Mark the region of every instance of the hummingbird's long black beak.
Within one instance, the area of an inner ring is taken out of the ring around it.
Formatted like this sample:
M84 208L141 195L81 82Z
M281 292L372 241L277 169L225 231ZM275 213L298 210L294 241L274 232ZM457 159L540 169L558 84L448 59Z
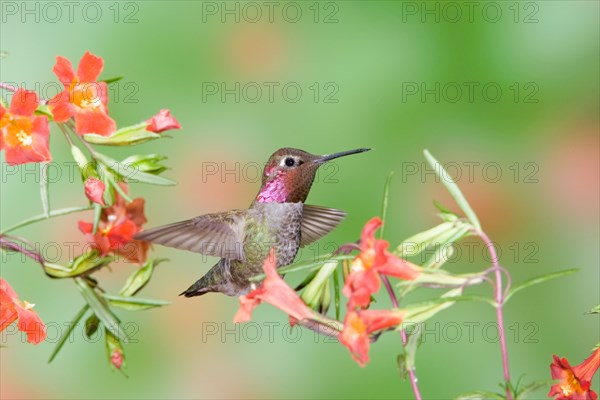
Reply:
M364 152L371 150L370 148L360 148L358 149L357 149L341 152L331 154L322 156L314 160L317 163L321 164L334 159L345 156Z

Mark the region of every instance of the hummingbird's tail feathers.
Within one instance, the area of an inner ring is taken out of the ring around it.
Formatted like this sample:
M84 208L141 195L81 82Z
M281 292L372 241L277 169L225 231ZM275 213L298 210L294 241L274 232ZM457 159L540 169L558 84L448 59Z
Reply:
M231 284L231 275L229 271L229 265L230 261L226 259L221 259L217 264L212 267L209 271L186 290L180 294L186 297L200 296L209 292L220 292L230 296L234 296L238 293Z
M218 257L244 261L243 243L242 245L244 224L243 211L236 210L229 212L203 215L195 218L143 231L134 236L136 240L146 241L180 249Z
M211 288L194 288L194 284L192 286L183 292L179 294L180 296L191 297L200 296L210 292L218 292L218 290L214 290Z
M300 246L305 246L318 240L336 228L339 223L348 215L343 211L331 208L304 204L303 207L301 227L301 237Z

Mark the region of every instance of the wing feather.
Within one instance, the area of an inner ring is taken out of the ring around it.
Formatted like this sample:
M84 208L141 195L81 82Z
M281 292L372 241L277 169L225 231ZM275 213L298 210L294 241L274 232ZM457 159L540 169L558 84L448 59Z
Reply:
M243 234L245 219L242 210L236 210L232 212L208 214L191 219L143 231L137 234L134 239L156 243L162 245L218 257L240 260L244 261L243 246Z

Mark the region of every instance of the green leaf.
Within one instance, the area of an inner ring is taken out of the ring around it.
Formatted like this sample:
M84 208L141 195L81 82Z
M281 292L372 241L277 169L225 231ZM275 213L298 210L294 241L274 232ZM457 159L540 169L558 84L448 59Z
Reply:
M167 259L153 259L148 261L141 267L132 273L128 278L124 286L119 293L123 296L132 296L139 292L149 281L153 273L155 266L156 266Z
M596 306L587 312L585 313L588 314L600 314L600 305L598 305Z
M71 145L71 153L73 158L78 165L81 175L82 181L84 181L90 176L94 176L95 170L95 163L91 163L81 150L81 149L74 145Z
M482 283L484 280L484 276L482 273L454 274L448 272L444 270L436 269L423 269L417 278L413 280L400 280L397 284L398 288L407 285L412 285L427 286L439 288L448 287L464 287Z
M406 353L405 353L397 355L397 356L396 362L397 360L397 366L399 371L400 377L405 380L408 376L408 371L406 367Z
M125 367L125 355L123 345L121 341L118 337L114 335L106 328L105 335L105 340L107 356L110 365L122 372ZM122 358L122 364L119 366L115 365L113 361L113 355L115 351L120 353Z
M70 335L73 331L81 319L89 309L89 305L87 304L83 306L83 307L74 318L68 326L67 330L63 332L59 340L48 361L48 364L52 362L66 342Z
M100 145L115 146L126 146L138 144L161 138L161 135L147 130L147 126L146 122L142 123L120 129L109 136L104 136L93 133L83 135L84 140L89 143Z
M440 246L433 255L423 265L424 268L439 268L447 261L451 258L455 251L455 248L451 245L457 242L464 237L468 235L472 228L469 224L462 224L440 236L435 241L440 243L435 243Z
M507 295L504 300L505 302L509 300L514 294L524 289L543 282L553 279L571 274L578 271L578 269L569 269L567 270L559 271L536 277L527 280L518 285L512 287Z
M396 248L395 253L401 257L405 257L417 255L423 252L427 248L436 243L445 242L445 239L453 236L457 231L461 229L461 226L452 222L444 222L428 230L416 234L406 239Z
M94 213L93 226L92 234L95 235L97 231L102 211L102 207L99 203L94 203L93 205L94 209Z
M41 163L40 174L40 194L42 202L43 210L45 216L49 219L50 213L50 206L49 191L48 168L48 162L43 162L45 163Z
M438 161L430 154L428 150L424 150L424 155L439 177L446 188L450 193L469 221L477 231L481 231L481 226L479 220L462 193L456 184L452 179L448 173Z
M394 172L390 171L384 188L383 199L382 198L381 218L383 223L379 231L379 238L382 238L383 236L387 214L389 191L389 190L391 182Z
M455 399L456 400L505 400L507 396L489 391L478 390L478 391L469 392L457 396Z
M171 303L167 301L150 299L145 299L134 297L119 296L104 294L103 297L113 306L121 308L126 310L135 311L142 310L170 305Z
M85 327L85 334L88 339L92 337L94 335L98 328L100 324L100 322L98 318L95 314L93 314L86 320Z
M101 80L99 81L101 82L105 82L107 85L110 84L117 82L123 79L125 77L121 76L116 76L118 77L113 77Z
M340 320L340 308L341 304L340 299L340 288L339 275L340 271L336 270L333 274L334 294L335 316L336 320Z
M546 388L550 386L556 382L552 380L538 380L528 384L522 388L518 389L517 394L515 400L521 400L526 398L528 394L538 389L542 388Z
M159 162L163 160L167 158L167 157L157 154L149 154L147 155L133 155L128 157L121 162L122 164L131 166L138 169L140 171L152 174L157 175L165 171L168 168Z
M94 313L99 319L108 331L124 342L128 341L124 330L121 328L118 320L110 310L107 303L97 294L95 290L90 287L87 282L80 278L75 278L75 281L82 295Z
M46 116L51 122L53 119L53 115L50 110L50 108L48 105L44 104L40 104L35 111L35 115L41 115Z
M492 300L481 296L463 295L459 294L463 292L461 288L455 288L445 293L441 298L433 299L427 301L409 305L405 307L407 313L403 322L403 324L424 322L432 317L439 312L453 305L458 301L482 301L495 306L495 302Z
M115 257L116 256L112 255L101 257L98 249L91 249L79 256L70 263L69 267L64 267L57 264L49 263L45 263L44 266L45 272L50 276L54 278L71 278L80 276L89 273L93 270L101 268L109 264L114 261Z
M123 164L103 155L97 154L96 158L109 169L122 178L129 182L139 182L158 185L169 186L175 185L176 182L166 178L141 171L132 166Z
M301 271L312 271L318 269L325 263L329 261L336 261L347 260L355 258L355 256L349 255L342 255L332 256L332 254L328 254L323 256L317 257L317 259L313 261L308 260L300 261L293 263L281 268L278 268L278 273L281 274L291 273ZM255 282L263 280L265 277L264 273L249 278L250 281Z
M422 332L424 328L422 324L420 328L415 330L410 334L407 334L408 339L406 344L404 348L405 354L405 366L408 371L416 369L415 368L416 350L420 344Z
M126 202L130 203L133 201L129 196L123 189L115 180L113 176L112 177L110 173L106 172L105 176L106 176L109 182L110 187L112 187L116 193L117 192Z
M315 271L310 272L302 281L301 283L297 285L294 289L296 291L300 291L306 287L314 278L318 272L318 270L313 270Z
M330 275L334 273L338 265L338 261L332 262L329 261L324 263L317 273L314 278L305 288L301 296L301 298L305 303L314 308L315 304L317 304L322 295L322 292L326 286L328 286Z
M90 206L85 206L81 207L73 207L65 208L57 210L50 211L48 217L44 214L40 214L18 223L8 228L4 229L0 231L0 235L4 234L30 224L38 222L45 219L69 214L77 212L90 210L93 208Z

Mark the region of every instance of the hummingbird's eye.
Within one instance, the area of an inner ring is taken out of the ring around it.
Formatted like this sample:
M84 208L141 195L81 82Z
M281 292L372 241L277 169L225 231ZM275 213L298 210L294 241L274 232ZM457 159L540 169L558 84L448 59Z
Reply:
M295 160L291 157L289 157L285 159L285 165L288 167L293 167L295 164Z

